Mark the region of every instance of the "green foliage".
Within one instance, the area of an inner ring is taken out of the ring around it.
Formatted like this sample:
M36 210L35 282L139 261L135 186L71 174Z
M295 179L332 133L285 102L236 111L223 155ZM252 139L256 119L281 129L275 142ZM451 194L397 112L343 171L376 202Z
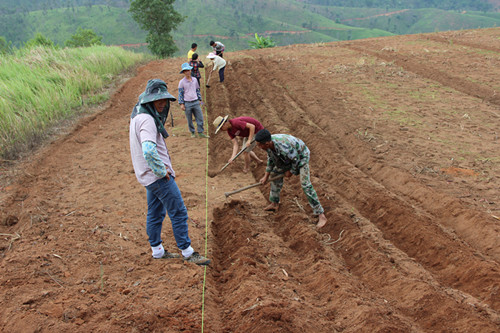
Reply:
M72 116L83 103L95 103L103 100L106 95L99 91L118 74L135 64L146 60L144 54L138 54L126 51L118 47L95 46L86 48L72 48L58 49L41 46L37 47L20 49L9 55L0 55L0 123L0 157L8 158L15 157L17 147L29 144L34 138L43 136L51 125L60 120Z
M5 37L1 36L0 37L0 55L3 54L5 54L11 52L11 43L6 41Z
M164 58L172 55L178 50L173 39L171 35L167 33L162 34L148 34L146 38L146 42L148 43L148 48L151 52L153 54L160 57Z
M69 47L87 47L97 45L103 45L102 40L102 36L98 36L93 30L89 29L83 29L79 27L74 35L72 35L70 39L65 42L65 45Z
M44 11L33 11L26 14L18 14L0 15L0 35L11 41L15 46L20 47L29 39L33 36L34 31L39 32L53 40L55 44L63 46L68 39L75 33L78 27L85 29L92 29L98 36L103 36L102 42L107 45L115 45L133 43L145 43L146 32L140 29L138 25L132 18L125 8L121 8L102 6L92 6L91 8L85 7L62 8Z
M486 15L479 12L465 12L465 13L435 9L414 9L387 16L378 16L364 20L353 20L347 23L355 25L359 28L368 28L377 27L393 34L409 34L451 30L474 29L481 27L494 27L499 25L500 21L500 16L490 15Z
M248 43L252 48L257 49L268 48L275 47L276 45L274 41L273 41L271 37L262 37L255 33L255 41L249 41Z
M178 24L184 20L183 16L174 10L173 6L174 0L133 0L129 10L136 22L138 22L142 29L149 31L146 39L149 44L149 48L153 54L162 57L167 57L172 55L177 49L170 32L176 28Z
M51 40L47 38L40 33L37 33L33 38L26 42L25 47L30 48L36 47L38 46L54 48L55 46L54 42Z

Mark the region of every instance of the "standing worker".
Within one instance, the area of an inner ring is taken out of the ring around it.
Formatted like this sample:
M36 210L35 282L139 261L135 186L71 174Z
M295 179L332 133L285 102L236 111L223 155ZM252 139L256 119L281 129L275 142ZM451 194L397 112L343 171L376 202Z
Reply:
M201 60L198 60L198 55L197 53L193 53L191 62L190 60L189 63L189 64L192 68L191 72L191 76L197 79L199 87L201 87L200 81L201 77L201 74L199 68L204 68L204 65Z
M323 227L327 222L327 220L317 195L310 180L310 172L309 167L310 151L303 141L291 135L283 134L277 134L271 135L267 129L263 129L254 136L258 146L267 152L268 156L266 170L264 175L260 180L260 184L265 184L268 180L271 173L278 174L284 174L286 178L300 174L300 179L302 188L315 215L319 217L317 228ZM267 211L277 211L279 207L280 197L280 193L284 182L283 177L272 181L269 199L271 203L264 209Z
M214 40L210 41L210 45L213 49L216 55L221 56L219 57L223 58L223 53L225 49L225 45L218 41L212 41Z
M187 120L189 129L192 138L196 137L195 130L192 118L194 115L197 126L197 130L199 138L210 138L204 133L204 127L203 129L204 122L203 113L200 104L202 100L198 81L191 76L191 70L194 68L187 63L183 63L181 69L180 74L184 74L184 78L180 80L178 87L179 94L178 97L178 102L181 108L185 113Z
M212 72L216 70L219 70L219 77L221 84L224 80L224 72L226 64L226 61L221 57L210 52L207 58L212 60L213 62L213 67Z
M167 90L167 86L164 81L157 79L148 81L146 89L139 97L139 101L134 108L131 117L129 133L131 156L135 174L140 184L146 187L148 209L146 221L146 229L152 251L153 259L161 259L180 258L179 254L166 251L162 244L161 233L162 225L167 213L171 221L174 236L178 247L181 251L184 260L200 265L208 265L210 260L202 256L191 247L191 241L188 234L188 214L180 192L175 181L175 173L172 166L170 156L164 139L169 136L164 127L164 123L169 111L170 101L176 100Z
M236 136L243 138L242 148L247 147L244 153L245 168L244 166L243 172L247 174L250 169L250 157L260 164L264 162L252 150L256 145L256 141L252 142L254 138L254 135L264 128L262 124L256 119L249 117L239 117L231 119L230 120L227 115L225 117L219 116L214 120L213 125L216 127L215 134L217 134L219 130L226 131L233 143L233 150L232 155L228 162L231 163L239 151L239 145Z
M188 62L192 60L192 55L196 52L197 48L197 44L196 43L192 43L191 48L188 52L187 56L188 58Z

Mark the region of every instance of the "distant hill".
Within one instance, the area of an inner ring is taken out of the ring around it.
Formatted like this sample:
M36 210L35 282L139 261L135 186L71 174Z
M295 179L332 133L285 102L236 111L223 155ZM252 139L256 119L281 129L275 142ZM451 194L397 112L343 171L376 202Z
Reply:
M193 41L200 45L200 51L208 51L208 41L212 39L221 41L226 44L229 51L248 48L248 42L256 32L262 35L271 36L279 45L326 42L403 34L500 26L500 12L469 11L472 9L487 8L492 10L494 5L486 1L451 1L417 0L398 1L398 8L387 6L397 2L384 0L306 0L302 1L284 0L177 0L174 7L187 18L173 34L175 41L180 50L178 54L184 54ZM0 7L0 35L19 46L38 32L61 45L80 27L94 30L98 34L103 36L103 42L109 45L132 44L144 43L146 33L140 29L127 11L129 4L129 0L43 0L39 1L25 0L2 0ZM427 4L442 8L462 8L459 10L447 10L436 8L420 8ZM345 5L345 7L331 6L332 3ZM347 7L353 4L363 7Z
M488 0L488 4L489 2L492 6L494 8L492 9L496 11L500 10L500 0Z
M493 10L494 6L492 3L496 1L482 0L400 0L398 1L390 0L315 0L297 0L300 2L328 6L346 7L381 8L397 8L401 9L403 8L410 9L433 8L447 10L457 10L461 11L466 10L485 11L489 11Z

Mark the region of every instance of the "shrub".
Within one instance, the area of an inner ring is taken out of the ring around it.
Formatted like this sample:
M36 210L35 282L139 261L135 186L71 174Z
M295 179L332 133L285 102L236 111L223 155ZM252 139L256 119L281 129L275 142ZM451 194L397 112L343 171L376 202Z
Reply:
M276 45L272 38L268 37L260 37L256 32L255 34L255 41L250 41L248 42L251 47L255 49L259 49L266 48L275 47Z
M93 30L89 29L83 29L79 27L74 35L71 36L71 39L66 41L65 45L69 47L88 47L96 45L103 45L102 40L103 36L98 36Z

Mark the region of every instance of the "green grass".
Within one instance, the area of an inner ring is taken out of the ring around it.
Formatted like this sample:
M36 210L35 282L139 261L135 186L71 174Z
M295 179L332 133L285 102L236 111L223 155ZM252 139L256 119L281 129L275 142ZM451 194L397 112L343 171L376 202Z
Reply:
M493 162L497 163L498 161L500 164L500 156L495 156L497 157L478 157L477 156L476 161L484 162L482 163L489 162Z
M392 110L386 110L384 113L386 119L397 123L402 126L408 126L408 125L416 127L421 126L423 123L419 120L412 116L407 110L398 109L394 109Z
M56 122L72 116L83 103L96 104L105 100L110 96L98 91L112 81L115 76L137 63L145 60L145 55L129 52L117 47L96 46L88 48L79 48L55 49L39 47L30 49L20 49L14 55L0 56L0 111L0 153L3 157L10 156L15 156L17 146L29 143L35 137L42 137L46 129Z
M133 43L143 43L145 39L146 33L139 28L138 24L134 21L126 10L122 8L109 7L103 6L94 6L90 9L87 7L76 7L74 12L70 9L62 8L46 11L40 11L30 12L28 15L29 24L34 32L39 32L48 37L57 44L62 45L75 34L78 27L85 29L91 29L98 35L103 36L102 42L107 45L113 45Z
M411 34L455 30L484 28L500 26L500 15L496 13L468 12L463 13L430 8L422 9L414 9L388 16L368 17L385 12L385 10L378 13L372 12L368 12L366 8L360 8L359 11L353 13L346 8L338 7L329 7L331 12L335 13L342 18L349 18L356 17L361 18L366 17L367 19L340 22L349 25L364 28L370 28L383 30L395 34ZM389 13L394 10L388 9Z
M488 17L476 12L472 14L467 13L463 14L457 12L432 9L422 9L414 11L419 18L418 21L409 28L405 33L415 33L443 31L453 30L472 29L492 27L498 26L500 23L500 18Z

